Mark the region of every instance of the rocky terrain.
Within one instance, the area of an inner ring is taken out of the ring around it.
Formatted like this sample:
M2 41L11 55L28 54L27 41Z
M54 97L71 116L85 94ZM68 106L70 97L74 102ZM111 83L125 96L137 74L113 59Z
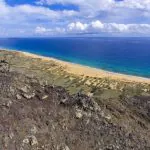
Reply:
M100 79L84 77L77 77L74 75L70 75L63 71L63 69L52 62L42 62L42 60L23 57L17 53L4 51L0 51L0 122L0 150L150 150L150 100L149 85L136 83L126 83L114 81L107 79Z

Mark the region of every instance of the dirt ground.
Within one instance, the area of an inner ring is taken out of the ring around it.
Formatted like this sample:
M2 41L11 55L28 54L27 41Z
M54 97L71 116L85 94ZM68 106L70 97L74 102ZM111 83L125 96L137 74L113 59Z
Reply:
M80 92L72 95L64 88L60 86L56 86L40 82L36 77L30 77L22 73L15 71L11 71L11 65L4 60L0 62L0 150L150 150L150 96L137 96L126 98L122 98L120 101L124 108L117 110L115 105L105 105L105 107L86 95L80 93ZM112 120L112 114L116 116L118 112L125 116L130 114L130 119L136 122L134 126L130 125L130 120L122 125ZM137 130L131 129L136 128Z

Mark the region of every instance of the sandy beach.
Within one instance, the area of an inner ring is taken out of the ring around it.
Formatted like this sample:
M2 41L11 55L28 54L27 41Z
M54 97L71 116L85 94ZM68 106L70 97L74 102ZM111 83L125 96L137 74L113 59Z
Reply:
M26 56L33 58L39 58L43 60L44 61L53 61L58 65L62 66L65 70L66 72L77 75L81 76L85 76L101 78L107 78L111 79L118 80L126 82L133 82L146 83L150 84L150 79L148 78L140 77L136 76L128 75L117 73L107 71L100 69L90 67L73 63L68 62L56 59L51 57L47 57L34 54L26 52L18 51L14 51L19 53L19 55Z
M25 52L18 50L12 50L10 51L15 52L21 56L23 57L24 56L34 58L39 58L43 61L52 61L58 65L64 68L64 72L65 71L72 74L80 76L85 76L101 78L108 78L113 80L117 80L127 82L145 83L150 84L150 78L141 77L132 75L128 75L119 73L112 72L101 69L99 69L87 66L82 65L69 62L64 61L50 57L43 56L27 52ZM11 50L6 49L4 49L2 50L9 51Z

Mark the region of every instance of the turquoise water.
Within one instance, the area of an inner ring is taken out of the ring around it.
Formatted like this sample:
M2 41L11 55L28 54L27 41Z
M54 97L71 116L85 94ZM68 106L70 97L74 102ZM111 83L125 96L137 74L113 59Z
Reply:
M132 75L141 76L150 78L150 38L117 38L111 37L109 38L10 38L0 39L0 47L8 49L20 50L37 54L45 56L48 56L67 61L80 64L89 66L115 72L127 74Z

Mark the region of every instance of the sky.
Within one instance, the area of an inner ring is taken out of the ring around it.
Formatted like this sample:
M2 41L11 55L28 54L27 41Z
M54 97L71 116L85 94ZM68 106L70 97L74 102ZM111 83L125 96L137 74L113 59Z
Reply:
M150 36L150 0L0 0L0 37L49 37L54 36L58 37L65 36L128 36Z

